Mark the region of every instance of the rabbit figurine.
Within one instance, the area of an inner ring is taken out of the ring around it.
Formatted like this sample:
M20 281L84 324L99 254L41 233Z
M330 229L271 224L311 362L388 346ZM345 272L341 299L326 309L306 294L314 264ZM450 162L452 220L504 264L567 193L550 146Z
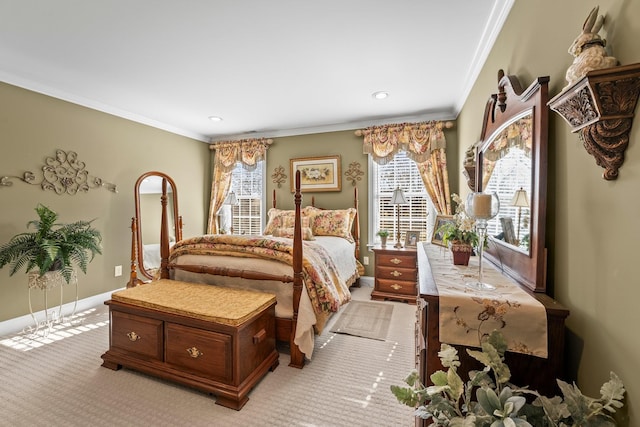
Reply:
M599 7L597 5L589 14L583 26L582 33L575 40L570 47L568 51L575 58L571 66L568 68L565 76L568 83L565 89L572 85L586 75L588 71L599 69L608 68L616 66L618 62L615 57L608 56L604 48L606 45L606 40L602 39L598 34L604 22L604 18L602 15L598 16Z

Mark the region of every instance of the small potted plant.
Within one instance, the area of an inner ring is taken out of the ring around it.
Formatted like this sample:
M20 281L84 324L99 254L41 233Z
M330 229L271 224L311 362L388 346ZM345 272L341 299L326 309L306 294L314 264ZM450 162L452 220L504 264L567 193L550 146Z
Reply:
M97 254L101 254L101 233L90 225L92 221L79 221L68 224L57 224L58 214L40 203L35 209L40 219L27 222L27 228L33 227L36 231L21 233L15 236L8 242L0 247L0 268L11 263L10 275L13 275L24 267L29 274L30 288L33 282L40 280L44 282L64 279L66 283L70 282L75 274L74 268L76 264L85 274L88 265ZM45 279L45 274L50 277ZM36 283L36 286L44 286Z
M382 247L386 247L387 241L389 235L389 231L386 229L380 229L376 234L380 237L381 241L381 245Z
M479 244L479 237L475 228L475 220L466 214L464 203L457 194L453 193L452 199L456 205L455 213L453 217L453 221L445 223L437 231L442 234L442 241L445 245L449 246L453 254L454 265L468 265L469 259L473 250Z

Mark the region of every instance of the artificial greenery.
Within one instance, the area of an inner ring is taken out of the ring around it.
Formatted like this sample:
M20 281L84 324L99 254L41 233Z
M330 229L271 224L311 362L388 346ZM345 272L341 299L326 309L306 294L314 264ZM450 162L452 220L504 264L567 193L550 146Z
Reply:
M391 390L400 403L417 408L416 416L430 420L436 426L465 426L509 427L534 426L538 427L591 426L616 426L612 414L622 407L625 390L622 382L612 371L609 381L602 385L599 400L584 396L576 385L556 380L564 397L547 398L530 389L517 387L509 383L511 372L503 360L507 345L501 333L494 331L482 345L481 351L467 349L467 353L485 366L483 370L469 372L469 380L465 383L456 371L460 364L457 349L443 343L438 356L447 371L437 371L430 376L433 386L424 387L420 382L418 373L414 371L405 381L409 387L391 386Z
M381 237L388 237L390 233L389 232L387 229L380 229L376 234Z
M446 245L452 242L460 242L468 244L475 248L477 247L479 241L479 237L476 231L475 224L475 220L467 215L464 203L460 197L457 194L453 193L451 198L456 205L455 213L453 217L453 221L446 222L437 230L442 236L442 242Z
M24 267L27 273L37 269L41 276L50 271L60 270L67 283L71 280L74 265L78 265L85 274L88 265L94 258L96 254L101 254L101 233L90 225L93 221L79 221L69 224L57 224L58 214L40 203L35 209L40 219L27 222L27 228L34 227L36 231L22 233L15 236L7 243L0 247L0 269L10 263L10 275L13 275Z

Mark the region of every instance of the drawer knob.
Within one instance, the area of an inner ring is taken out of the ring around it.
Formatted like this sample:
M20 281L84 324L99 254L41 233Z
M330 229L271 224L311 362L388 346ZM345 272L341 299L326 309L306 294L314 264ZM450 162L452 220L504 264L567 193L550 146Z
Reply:
M390 273L393 276L397 278L397 277L402 276L402 273L397 271L398 270L394 270L394 271Z
M398 290L402 288L402 286L397 284L395 284L391 285L392 288L397 291Z
M134 342L141 339L141 338L138 334L133 331L127 333L127 337L128 337L130 341Z
M402 262L401 259L395 258L393 258L389 261L392 263L396 265L400 264Z
M197 358L203 355L203 353L198 349L195 346L187 349L186 350L191 357L193 358Z

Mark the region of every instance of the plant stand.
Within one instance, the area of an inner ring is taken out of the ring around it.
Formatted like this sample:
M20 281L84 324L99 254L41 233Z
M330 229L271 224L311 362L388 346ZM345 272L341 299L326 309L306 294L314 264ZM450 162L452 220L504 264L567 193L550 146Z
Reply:
M28 273L28 284L29 306L30 313L34 321L34 325L26 327L24 331L34 335L38 335L47 336L55 324L70 323L76 311L78 299L78 284L76 272L73 271L69 285L75 285L75 299L72 313L65 318L62 314L63 298L63 288L67 283L63 275L58 271L46 272L43 276L36 272ZM43 291L44 305L44 319L39 321L33 310L32 301L32 290L38 289ZM57 308L48 309L48 292L56 287L60 287L60 302Z

